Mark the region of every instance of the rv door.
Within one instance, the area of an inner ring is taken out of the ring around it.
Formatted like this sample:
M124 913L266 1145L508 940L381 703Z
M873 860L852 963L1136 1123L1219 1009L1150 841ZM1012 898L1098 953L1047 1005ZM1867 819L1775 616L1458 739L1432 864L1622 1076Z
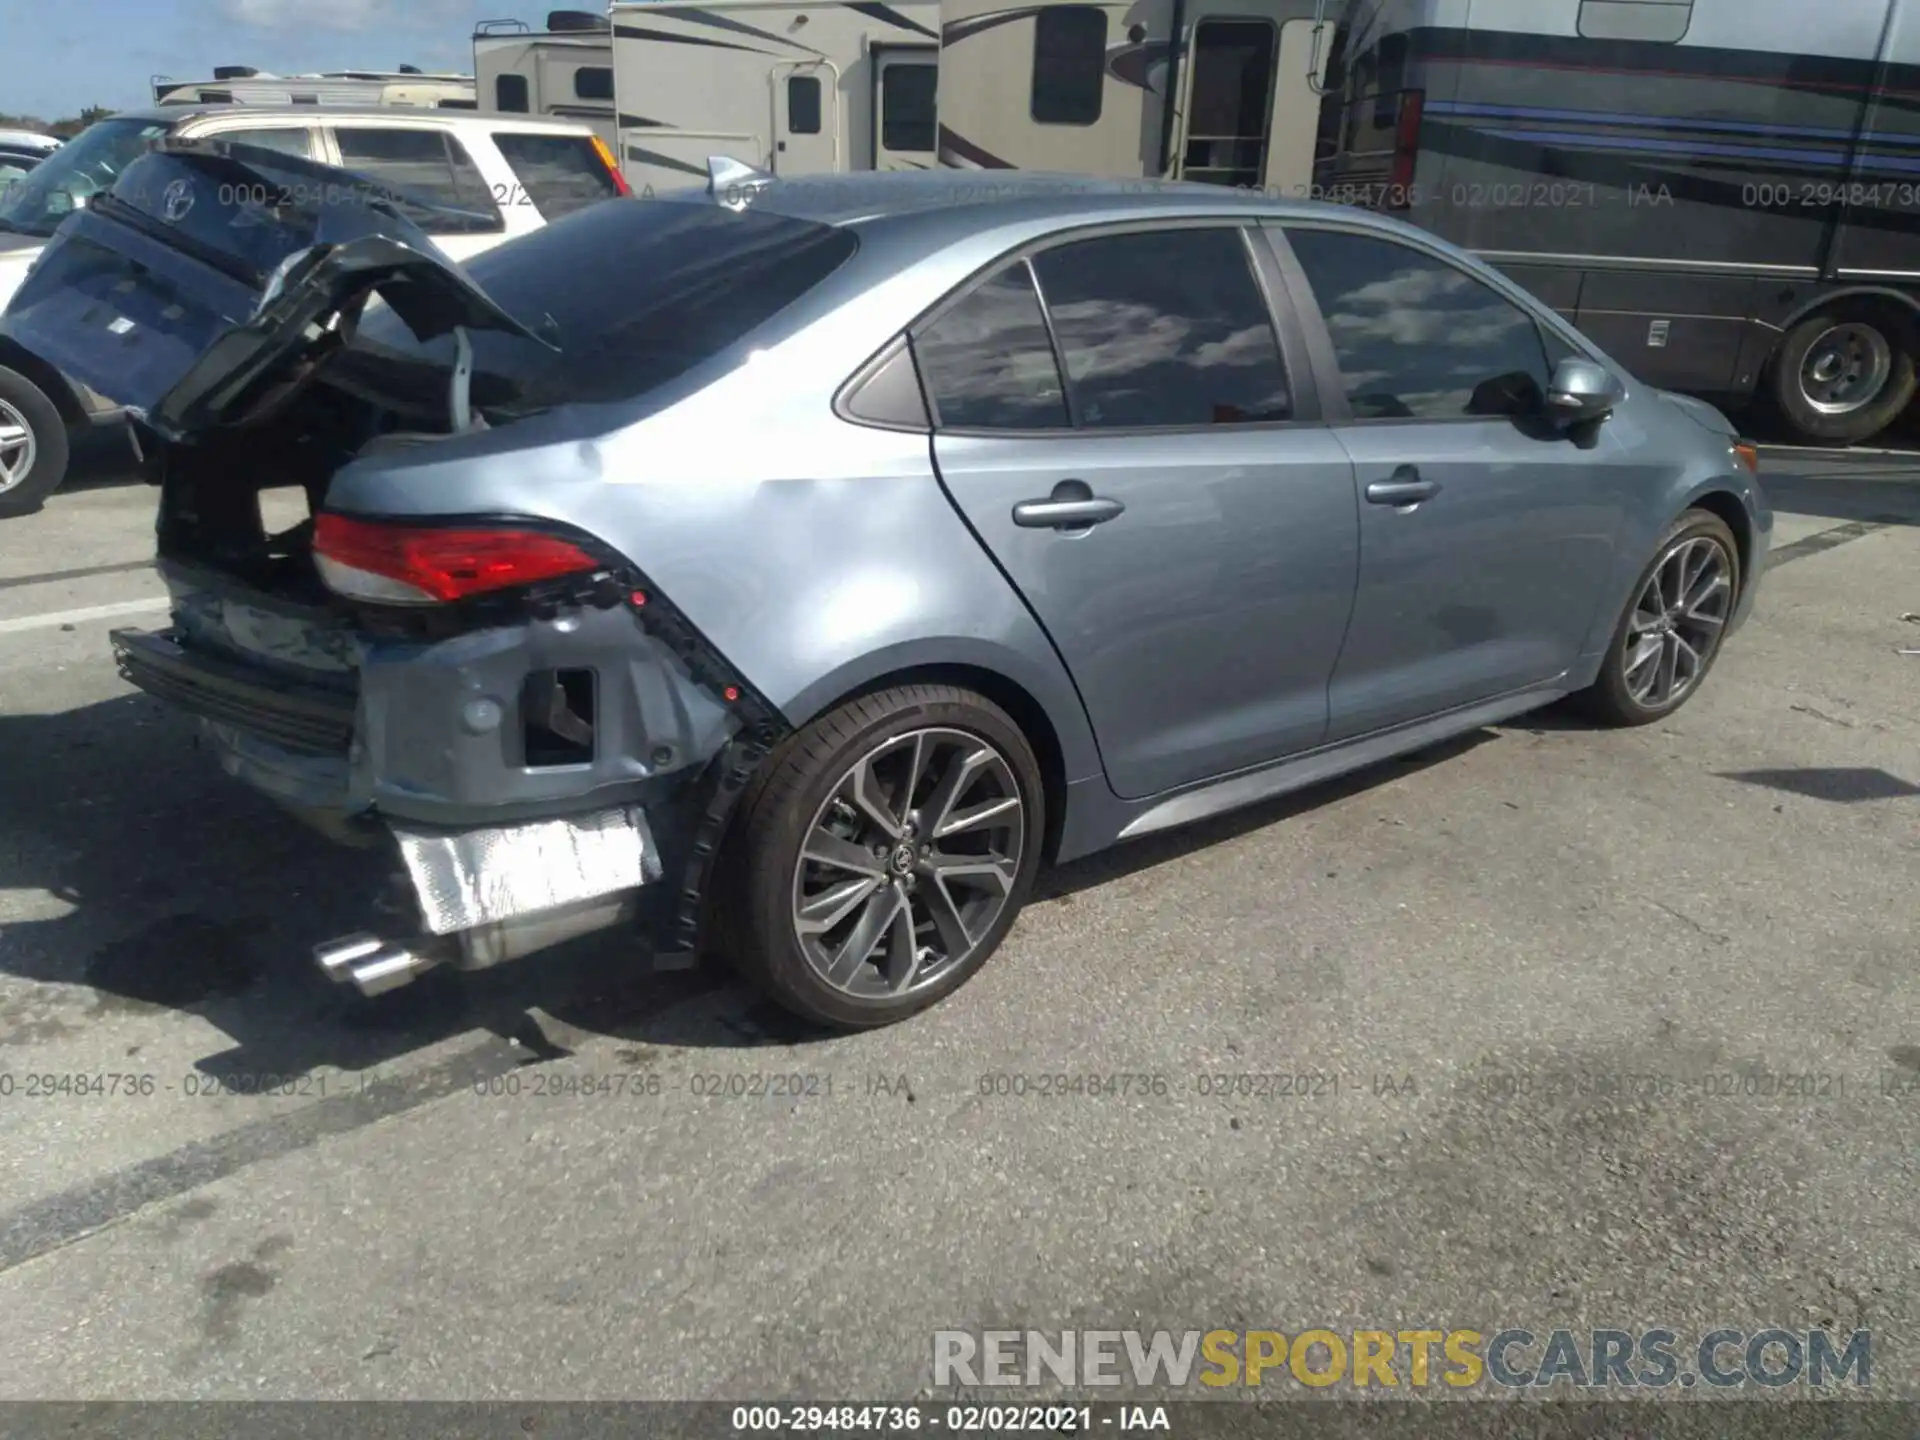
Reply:
M1281 25L1279 57L1266 156L1265 186L1267 193L1284 198L1307 198L1311 196L1323 98L1319 88L1324 84L1331 46L1325 33L1316 45L1316 23L1308 19L1294 19Z
M772 163L774 173L784 176L831 173L839 170L838 77L834 67L825 59L774 65L769 72L772 91L774 141Z

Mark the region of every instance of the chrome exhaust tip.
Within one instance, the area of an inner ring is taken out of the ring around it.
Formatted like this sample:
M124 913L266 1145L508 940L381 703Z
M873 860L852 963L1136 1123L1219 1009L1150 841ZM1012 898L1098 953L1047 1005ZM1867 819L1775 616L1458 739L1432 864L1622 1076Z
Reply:
M322 971L337 984L352 980L355 966L377 955L387 947L387 942L369 933L359 932L315 946L314 956Z
M437 960L397 947L382 951L352 969L351 981L363 996L372 997L387 993L407 985L437 964Z
M441 962L440 957L421 953L366 933L356 933L315 947L315 958L323 972L336 983L351 983L364 995L371 997L400 988Z

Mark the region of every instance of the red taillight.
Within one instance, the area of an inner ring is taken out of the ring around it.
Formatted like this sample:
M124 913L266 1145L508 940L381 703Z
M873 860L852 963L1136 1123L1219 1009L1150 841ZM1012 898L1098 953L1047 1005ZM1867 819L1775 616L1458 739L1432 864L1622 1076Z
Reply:
M622 172L615 154L602 138L596 135L591 138L591 143L596 154L608 172L620 196L630 196L633 192Z
M325 512L315 519L313 554L322 579L335 592L351 599L390 604L429 604L456 601L469 596L597 569L600 562L578 546L552 535L516 529L439 528L368 522Z
M1396 128L1394 159L1387 198L1387 208L1402 209L1409 208L1413 195L1423 116L1424 91L1411 90L1403 93Z

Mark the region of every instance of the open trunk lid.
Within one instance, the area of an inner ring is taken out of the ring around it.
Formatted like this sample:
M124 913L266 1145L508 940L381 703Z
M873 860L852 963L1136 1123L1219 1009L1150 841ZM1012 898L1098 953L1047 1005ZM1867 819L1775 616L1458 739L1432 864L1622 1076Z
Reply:
M342 170L253 146L167 137L126 167L111 189L65 220L0 319L0 330L58 369L129 410L163 438L182 441L208 429L249 419L292 398L344 346L369 299L375 295L423 342L460 330L498 330L549 346L548 342L497 305L394 204L441 208Z

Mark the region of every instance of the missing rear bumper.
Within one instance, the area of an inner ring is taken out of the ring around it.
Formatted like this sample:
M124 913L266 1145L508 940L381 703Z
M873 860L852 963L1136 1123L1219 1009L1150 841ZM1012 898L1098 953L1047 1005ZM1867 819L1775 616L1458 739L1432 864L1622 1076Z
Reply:
M487 969L598 931L632 925L638 915L641 889L662 877L662 866L644 812L630 806L547 820L458 831L389 824L399 849L423 935L401 942L362 932L316 946L315 959L329 977L374 996L395 989L444 964L463 970Z

